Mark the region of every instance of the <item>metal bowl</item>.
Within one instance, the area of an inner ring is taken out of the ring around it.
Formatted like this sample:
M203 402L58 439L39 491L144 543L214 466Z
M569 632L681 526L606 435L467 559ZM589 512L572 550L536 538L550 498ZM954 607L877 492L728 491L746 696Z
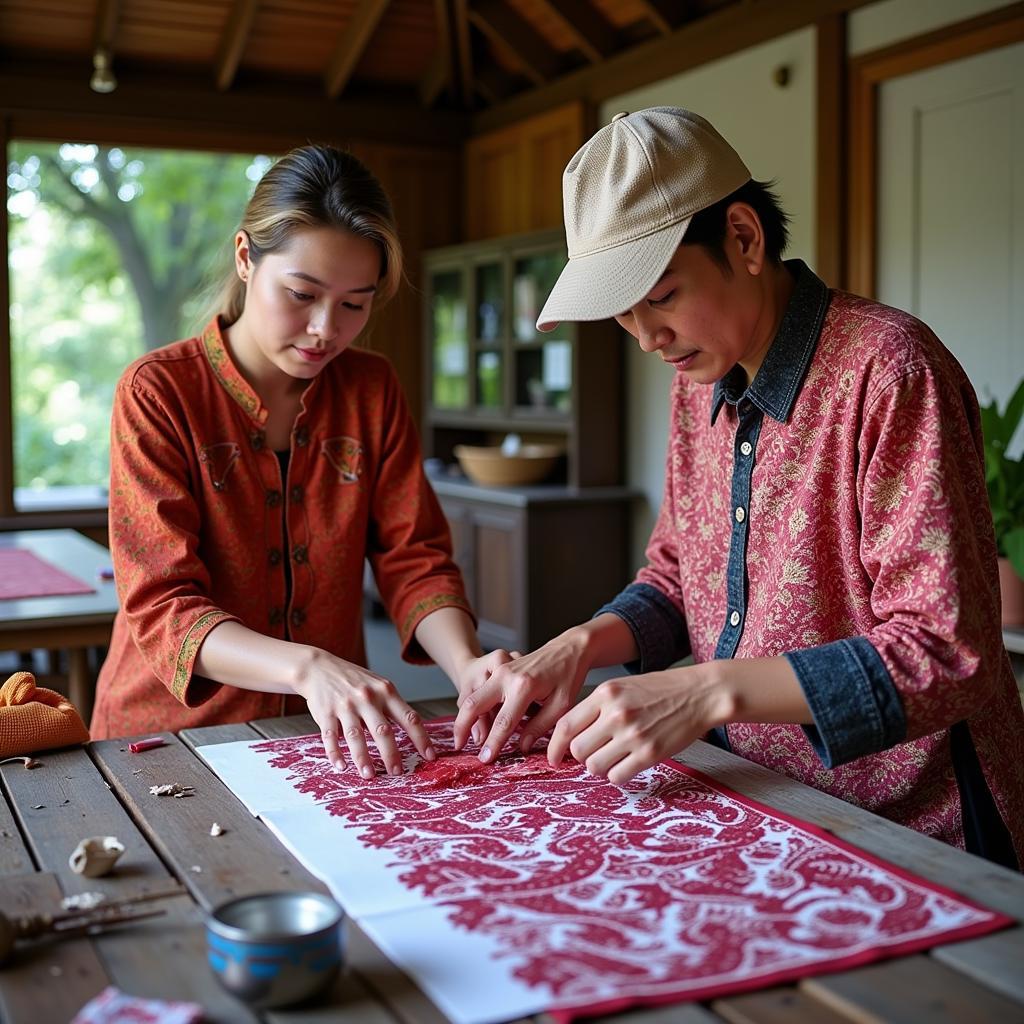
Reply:
M213 972L229 992L256 1008L280 1007L305 1000L326 988L334 978L342 960L341 923L344 915L340 906L329 897L317 893L299 892L277 892L240 897L219 905L207 917L206 928L208 961Z

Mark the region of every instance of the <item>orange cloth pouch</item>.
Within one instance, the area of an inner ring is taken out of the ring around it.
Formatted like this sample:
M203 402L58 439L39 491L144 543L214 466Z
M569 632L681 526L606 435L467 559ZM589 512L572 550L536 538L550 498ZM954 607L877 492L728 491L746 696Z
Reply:
M65 696L53 690L37 687L32 673L21 671L10 676L0 689L0 757L23 755L49 749L84 743L89 740L89 733L77 709Z

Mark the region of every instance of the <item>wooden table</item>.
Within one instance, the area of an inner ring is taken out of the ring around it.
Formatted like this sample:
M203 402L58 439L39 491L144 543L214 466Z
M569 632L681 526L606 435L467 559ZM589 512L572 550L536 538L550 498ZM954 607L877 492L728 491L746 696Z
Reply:
M114 581L100 579L100 570L110 567L111 557L108 549L71 529L42 529L0 533L0 546L25 549L96 588L94 593L0 600L0 651L22 651L36 648L68 651L68 695L88 724L93 700L93 682L88 668L87 648L108 645L118 601Z
M308 715L165 734L170 745L135 755L127 751L127 741L110 740L42 756L43 767L30 771L17 764L0 765L5 800L0 804L0 905L7 913L54 908L62 895L97 889L113 898L165 891L166 915L97 936L21 947L0 974L0 1018L11 1024L65 1024L81 1005L110 983L136 996L191 999L204 1005L208 1020L225 1024L328 1024L443 1024L444 1018L407 977L393 967L349 921L348 966L327 998L311 1007L254 1013L222 991L206 965L202 911L225 899L256 891L306 889L326 891L230 793L194 753L194 746L210 743L305 734L316 730ZM1024 929L1016 927L992 935L800 983L698 1005L687 1004L633 1012L607 1019L629 1024L755 1024L869 1022L1024 1022ZM680 759L744 794L826 828L854 844L1023 920L1024 877L956 850L703 743L695 743ZM70 871L66 859L79 838L96 834L118 835L128 849L113 876L85 881ZM196 796L181 800L152 797L148 787L167 782L194 785ZM432 701L417 705L425 717L454 712L454 702ZM218 838L208 835L213 820L228 830Z

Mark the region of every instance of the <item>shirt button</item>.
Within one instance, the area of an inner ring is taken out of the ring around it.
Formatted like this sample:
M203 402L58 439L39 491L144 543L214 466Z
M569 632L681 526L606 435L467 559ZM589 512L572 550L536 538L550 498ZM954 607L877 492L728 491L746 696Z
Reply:
M745 512L744 507L740 506L735 509L735 518L738 523L742 523L745 518Z
M250 442L253 450L261 450L264 446L264 434L260 431L256 431L250 434Z
M306 616L305 612L301 609L292 609L291 618L292 625L297 627L302 625L305 622Z
M739 625L741 618L740 612L734 610L731 614L729 620L730 624L734 627Z
M281 562L282 556L282 552L277 548L272 548L268 553L268 559L271 567L276 567Z
M300 427L295 434L295 441L298 447L302 447L309 443L309 430L305 427Z
M280 505L282 500L281 492L277 490L271 490L266 492L266 504L270 507L276 507Z
M290 488L290 501L296 504L301 503L303 499L303 488L297 485Z
M741 453L745 456L749 456L752 451L752 444L748 441L743 441L740 446Z
M276 607L270 611L269 619L270 625L275 626L281 623L285 617L282 608Z
M307 546L301 544L294 547L292 556L293 560L296 564L304 564L307 559Z

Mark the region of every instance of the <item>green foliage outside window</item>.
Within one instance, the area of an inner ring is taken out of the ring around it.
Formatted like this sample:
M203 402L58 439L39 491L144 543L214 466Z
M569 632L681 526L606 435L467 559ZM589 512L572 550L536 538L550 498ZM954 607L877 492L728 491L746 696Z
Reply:
M228 264L232 236L255 182L270 163L266 157L17 141L8 148L8 192L15 486L33 491L73 486L106 487L109 470L109 417L114 386L125 366L144 352L197 331L207 287Z

